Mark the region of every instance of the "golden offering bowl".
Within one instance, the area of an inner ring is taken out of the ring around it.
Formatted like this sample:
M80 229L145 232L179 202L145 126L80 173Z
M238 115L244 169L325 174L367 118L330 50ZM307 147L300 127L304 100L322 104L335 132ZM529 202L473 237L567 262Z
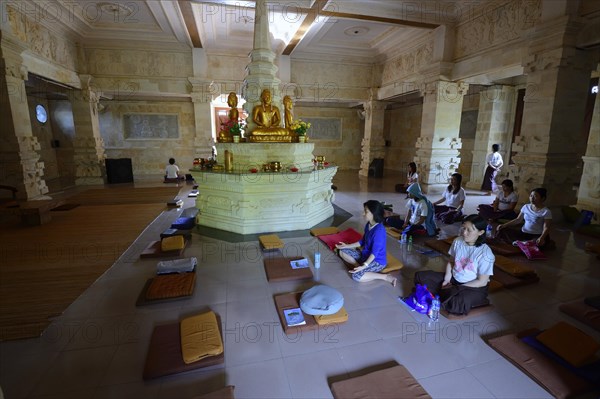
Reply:
M274 172L278 172L281 171L281 166L280 162L274 161L275 162L270 162L270 170Z
M315 158L316 162L323 163L325 160L325 156L321 155L317 155Z

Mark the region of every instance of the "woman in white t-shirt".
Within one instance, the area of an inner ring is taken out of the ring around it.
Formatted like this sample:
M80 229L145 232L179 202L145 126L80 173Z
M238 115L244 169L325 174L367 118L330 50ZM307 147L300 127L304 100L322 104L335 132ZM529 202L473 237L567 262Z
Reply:
M515 210L518 200L518 195L515 193L513 181L509 179L505 179L502 183L502 191L499 191L492 205L484 204L480 204L478 207L478 214L485 219L492 221L500 219L513 219L517 217Z
M175 159L174 158L170 158L169 160L169 164L166 166L165 171L165 181L170 180L181 180L185 177L180 176L180 171L178 167L175 163Z
M539 248L555 248L555 244L550 238L549 234L552 217L551 211L544 205L547 195L547 190L544 188L536 188L530 192L530 203L523 205L518 216L514 219L497 227L497 236L505 241L511 243L515 241L528 241L533 240ZM524 223L520 230L510 229L506 228L517 224L524 221Z
M418 178L417 167L415 162L410 162L408 165L408 170L406 179L406 183L403 185L398 184L396 187L396 192L402 193L406 193L409 186L414 183L418 183Z
M460 234L453 242L449 251L451 259L447 264L445 272L427 271L416 272L414 279L415 283L425 285L433 295L440 295L442 309L454 314L467 314L473 308L489 304L488 295L488 286L490 278L493 274L493 268L495 257L488 245L485 244L485 238L486 220L477 215L468 215L463 222Z
M462 220L463 215L462 211L466 197L465 190L461 187L462 181L462 175L458 173L451 174L450 184L444 192L443 197L434 203L435 218L446 224L451 224ZM443 201L447 205L440 205Z
M492 153L488 154L486 158L486 168L481 188L482 191L487 191L487 195L491 195L492 191L497 191L497 186L495 182L496 175L500 172L501 168L503 165L503 160L501 154L498 152L501 145L497 144L492 144Z

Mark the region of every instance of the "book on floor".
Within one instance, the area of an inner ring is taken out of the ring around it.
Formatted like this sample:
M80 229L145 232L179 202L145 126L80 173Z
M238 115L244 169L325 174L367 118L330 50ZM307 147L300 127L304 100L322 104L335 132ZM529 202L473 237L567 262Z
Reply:
M429 257L434 257L441 256L441 253L438 252L432 249L420 248L416 248L416 251L419 253Z
M298 259L290 261L290 264L293 269L307 268L309 265L308 260L305 258L301 258L303 259Z
M175 198L167 202L167 206L176 207L181 207L183 204L183 200L178 197L175 197Z
M294 326L305 325L306 323L301 309L299 308L292 308L288 309L284 309L283 311L287 325L290 326Z

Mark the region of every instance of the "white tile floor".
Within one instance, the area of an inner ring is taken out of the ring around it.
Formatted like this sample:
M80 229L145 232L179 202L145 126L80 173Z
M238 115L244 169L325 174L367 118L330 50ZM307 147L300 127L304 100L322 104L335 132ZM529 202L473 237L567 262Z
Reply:
M431 326L426 317L410 311L396 299L411 290L414 271L426 268L441 270L445 264L441 257L429 258L406 250L390 238L387 249L405 262L397 288L383 281L360 284L351 279L342 263L314 238L306 234L284 240L289 248L301 248L310 259L318 246L322 254L322 268L315 272L314 283L267 283L257 242L229 243L196 234L184 256L197 256L200 262L195 293L191 299L142 307L134 306L145 280L153 276L156 260L138 260L139 252L179 215L180 210L167 210L149 226L119 260L52 324L40 338L0 343L0 384L7 398L146 398L190 398L229 385L235 385L235 398L330 398L330 382L357 375L361 371L394 361L404 365L434 398L549 398L548 393L489 347L481 337L533 326L546 328L559 320L566 320L600 340L600 334L557 311L559 303L600 292L600 271L596 257L582 250L585 242L598 242L584 236L576 236L565 226L557 225L552 234L559 247L546 262L532 263L542 278L539 284L492 293L494 312L457 322L443 319ZM142 381L142 371L152 326L172 322L208 307L218 313L224 322L225 361L223 365L149 381ZM342 325L293 336L283 335L275 309L272 295L305 289L318 282L333 286L344 294L349 321ZM371 198L394 204L396 210L404 210L405 197L392 191L399 178L367 179L357 177L356 172L339 172L334 181L338 188L334 203L354 215L341 226L363 230L362 203ZM479 203L489 203L492 197L469 195L465 210L471 214ZM457 226L443 226L443 234L453 234ZM188 198L184 207L193 205L193 199Z

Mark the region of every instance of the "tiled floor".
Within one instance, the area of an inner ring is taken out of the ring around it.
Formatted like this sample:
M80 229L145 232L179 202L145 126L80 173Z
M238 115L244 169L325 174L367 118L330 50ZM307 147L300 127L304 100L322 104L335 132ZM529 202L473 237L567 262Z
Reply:
M54 322L40 338L0 343L0 384L7 398L145 398L191 398L227 385L235 385L236 398L331 398L330 383L394 361L404 365L434 398L549 398L548 393L489 347L481 337L533 326L545 328L560 320L566 320L600 340L600 334L559 312L559 303L600 292L600 271L596 257L582 249L586 241L598 242L583 236L575 236L566 226L556 225L552 235L559 247L546 262L531 263L542 277L539 284L490 294L495 311L463 321L450 321L444 318L432 326L426 317L410 311L396 299L410 291L414 271L427 268L442 270L445 264L441 257L428 258L413 251L409 252L389 237L387 250L405 262L397 288L381 280L364 284L353 282L338 258L306 233L284 239L288 248L302 248L304 255L311 259L317 246L322 252L322 268L315 271L314 283L267 283L257 241L231 243L196 234L184 256L197 256L199 263L195 294L191 299L142 307L134 306L143 284L154 274L156 260L139 260L138 255L144 245L158 236L182 211L173 209L166 211L143 232L134 246ZM173 322L207 307L218 313L224 322L225 365L144 382L142 370L153 325ZM272 295L304 289L316 283L331 285L344 294L349 321L342 325L293 336L283 335L275 309ZM394 204L395 209L404 210L405 196L392 192L396 178L371 179L357 178L356 172L340 172L333 182L338 186L334 203L354 215L340 226L363 230L362 203L370 198ZM492 196L468 195L466 213L474 212L478 203L490 203ZM455 226L443 226L442 234L452 234L459 228ZM193 205L193 199L188 198L184 207Z

